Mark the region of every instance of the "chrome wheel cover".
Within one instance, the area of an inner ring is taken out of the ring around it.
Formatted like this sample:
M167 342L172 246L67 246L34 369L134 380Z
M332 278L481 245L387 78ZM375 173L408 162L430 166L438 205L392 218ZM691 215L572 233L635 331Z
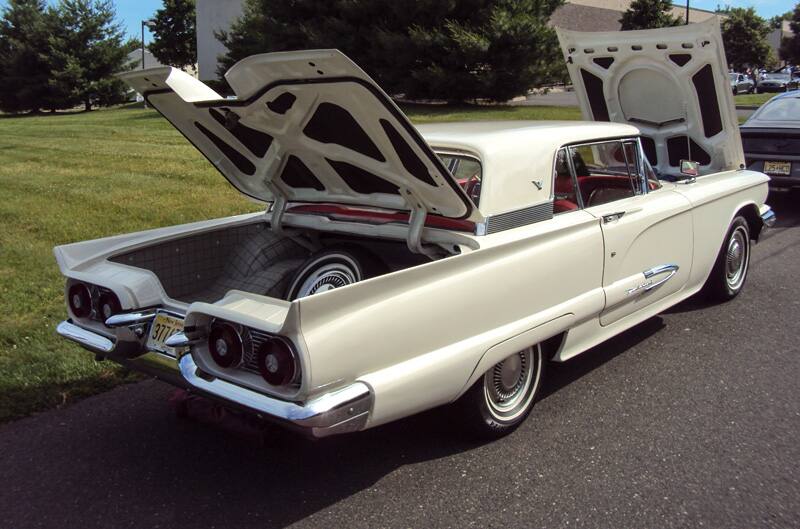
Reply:
M744 281L747 271L749 260L749 239L746 230L743 226L738 226L734 231L730 237L726 251L725 262L725 267L726 281L729 288L734 291L740 289Z
M541 373L541 352L538 345L516 353L497 364L484 375L484 396L489 412L495 420L502 422L509 422L514 420L524 413L529 407L538 387Z
M301 298L352 284L357 282L361 279L357 265L348 257L341 255L337 261L327 264L321 266L306 277L302 282L297 292L296 298ZM312 269L317 263L313 263L307 267ZM329 256L324 259L329 259Z

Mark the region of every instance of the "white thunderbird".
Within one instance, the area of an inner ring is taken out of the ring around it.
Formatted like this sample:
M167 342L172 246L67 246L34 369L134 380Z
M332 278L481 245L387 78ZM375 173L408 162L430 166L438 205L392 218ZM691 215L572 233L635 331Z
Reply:
M508 433L525 419L537 398L547 361L562 362L702 291L722 301L738 295L747 278L751 244L775 218L766 204L768 177L746 167L717 22L659 30L604 33L558 32L585 120L581 122L480 122L413 126L387 95L347 57L334 50L275 53L252 56L236 64L225 76L237 98L223 98L200 81L172 68L128 72L122 77L173 125L242 193L265 204L266 211L59 246L54 251L63 276L69 317L57 331L96 354L233 407L295 427L317 437L366 429L441 405L452 404L465 425L489 437Z

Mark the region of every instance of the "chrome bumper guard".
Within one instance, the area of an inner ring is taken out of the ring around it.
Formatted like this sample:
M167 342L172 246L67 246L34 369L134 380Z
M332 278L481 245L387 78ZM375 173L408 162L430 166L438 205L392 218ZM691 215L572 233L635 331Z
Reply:
M771 208L764 211L766 212L761 213L761 216L764 227L771 228L775 225L777 221L777 216Z
M299 429L316 438L357 431L363 429L366 424L373 401L373 396L366 384L358 382L315 398L305 403L295 403L274 398L236 385L217 378L212 378L200 373L190 354L186 354L181 357L179 364L182 377L199 393L246 409L265 419L277 420Z

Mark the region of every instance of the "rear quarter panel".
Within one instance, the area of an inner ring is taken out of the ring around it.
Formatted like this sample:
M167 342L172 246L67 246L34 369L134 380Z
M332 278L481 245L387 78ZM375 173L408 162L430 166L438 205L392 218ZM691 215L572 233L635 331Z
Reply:
M360 380L370 385L376 397L370 427L454 400L482 373L477 366L490 366L518 350L541 341L597 314L603 308L602 275L603 244L598 220L582 210L558 216L552 220L478 238L483 248L297 301L301 330L310 363L310 394L336 384ZM491 348L497 357L480 361Z

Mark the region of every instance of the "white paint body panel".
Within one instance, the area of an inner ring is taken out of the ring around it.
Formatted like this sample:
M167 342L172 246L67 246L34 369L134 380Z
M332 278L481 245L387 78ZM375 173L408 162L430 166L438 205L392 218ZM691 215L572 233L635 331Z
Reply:
M294 394L267 386L258 376L218 373L206 360L201 344L192 353L201 367L240 386L272 396L302 402L359 381L368 385L374 398L367 428L456 400L493 365L519 350L559 335L564 337L554 359L564 361L697 293L708 277L732 219L743 211L756 218L766 210L767 176L742 169L708 173L692 183L669 184L648 193L484 235L425 228L422 239L460 249L454 255L290 302L232 290L216 303L180 303L167 297L153 273L110 261L109 257L158 242L223 227L270 220L270 215L245 215L61 246L54 249L62 273L72 280L86 281L114 290L126 310L161 305L187 314L187 324L200 328L212 318L219 317L290 338L297 348L303 377ZM470 153L484 165L481 210L468 213L478 220L553 200L553 168L556 151L564 145L637 135L639 130L627 124L573 123L469 123L419 127L427 142L439 149ZM284 226L403 241L408 233L404 223L374 225L289 213L283 219ZM185 102L208 96L202 87L170 71L161 71L161 83ZM678 272L661 287L646 293L634 289L644 281L644 271L664 264L678 264ZM264 71L248 71L269 58L242 62L234 86L243 96L258 92L263 81L249 82ZM732 135L718 153L726 168L737 157ZM624 216L606 223L603 216L623 212ZM631 40L644 38L639 32L632 32ZM531 181L542 181L541 190ZM572 39L596 38L571 35Z

